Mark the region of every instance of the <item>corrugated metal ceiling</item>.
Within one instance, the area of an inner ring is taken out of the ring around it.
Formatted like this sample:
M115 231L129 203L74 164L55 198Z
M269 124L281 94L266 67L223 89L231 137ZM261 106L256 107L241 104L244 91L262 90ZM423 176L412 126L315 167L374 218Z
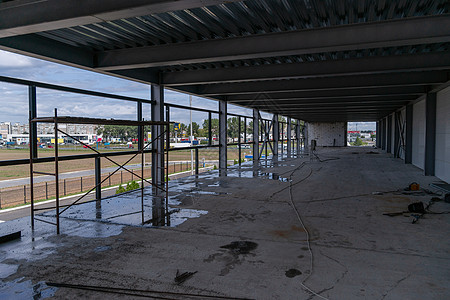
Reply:
M397 19L415 16L435 15L448 13L450 2L443 0L434 1L428 0L395 0L391 1L381 0L364 0L360 1L340 0L248 0L220 5L131 18L61 29L38 33L46 37L75 46L82 47L97 51L166 44L260 34L359 23Z

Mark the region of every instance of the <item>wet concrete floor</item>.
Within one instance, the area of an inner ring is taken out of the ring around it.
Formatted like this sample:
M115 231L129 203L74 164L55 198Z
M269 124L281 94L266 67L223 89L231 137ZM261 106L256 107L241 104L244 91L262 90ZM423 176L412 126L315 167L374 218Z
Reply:
M225 172L213 171L177 180L170 181L169 202L153 197L150 188L144 191L144 220L149 222L142 227L140 191L72 207L61 217L61 235L55 235L55 226L37 222L35 231L31 232L29 218L22 218L0 224L0 233L22 230L22 239L0 244L0 299L42 299L51 297L65 299L140 298L144 296L157 299L450 299L450 240L450 214L426 214L412 225L414 217L407 213L394 217L384 216L385 212L406 211L408 204L441 196L428 185L439 181L436 177L424 177L421 170L372 148L330 148L317 150L317 157L302 156L233 167ZM439 200L429 209L435 212L450 211L450 204ZM414 180L427 190L412 192L403 190ZM45 212L42 218L52 221L54 212Z

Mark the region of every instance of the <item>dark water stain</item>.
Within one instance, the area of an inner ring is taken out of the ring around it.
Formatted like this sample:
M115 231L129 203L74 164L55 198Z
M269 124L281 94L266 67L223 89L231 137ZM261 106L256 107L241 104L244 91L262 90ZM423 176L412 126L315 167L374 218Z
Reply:
M110 246L99 246L95 248L94 251L95 252L101 252L105 251L110 250L113 248Z
M302 274L302 272L300 270L292 268L293 269L290 269L285 272L285 276L289 278L292 278Z
M230 243L230 244L219 247L231 250L233 253L240 254L248 254L253 250L257 248L258 244L253 242L247 241L234 241Z
M47 286L43 281L33 284L31 280L24 280L24 278L19 278L9 282L4 282L0 281L0 299L43 299L50 298L54 296L58 288Z

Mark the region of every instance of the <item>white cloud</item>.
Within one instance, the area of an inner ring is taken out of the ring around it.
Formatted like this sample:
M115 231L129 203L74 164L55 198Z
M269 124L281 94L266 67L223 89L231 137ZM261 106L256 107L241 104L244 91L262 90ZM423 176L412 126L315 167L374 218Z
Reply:
M32 60L28 57L9 52L0 50L0 68L12 68L10 67L20 68L32 66Z

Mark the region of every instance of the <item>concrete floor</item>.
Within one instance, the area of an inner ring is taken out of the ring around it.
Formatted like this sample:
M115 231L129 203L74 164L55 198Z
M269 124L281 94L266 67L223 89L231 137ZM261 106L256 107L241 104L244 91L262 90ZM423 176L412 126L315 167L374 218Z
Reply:
M23 230L21 240L0 244L0 299L54 297L63 299L84 298L137 299L144 295L156 299L450 299L450 214L427 214L414 225L410 215L392 217L384 216L384 212L405 211L410 203L421 201L428 202L434 195L423 192L404 192L404 188L414 181L430 191L428 183L440 181L434 177L425 177L419 169L372 148L329 148L317 150L320 160L307 157L268 162L266 166L231 168L223 178L215 171L170 182L171 190L169 209L174 220L170 226L138 226L140 215L124 219L96 220L88 204L62 219L62 235L56 236L54 227L38 222L36 232L30 233L28 217L0 224L1 233L18 229ZM173 281L178 271L196 273L183 283L177 284ZM430 208L435 212L450 211L450 204L440 201ZM128 207L119 196L116 212L125 212ZM104 204L102 217L112 213L113 204ZM49 282L70 284L74 287L48 287ZM150 218L152 205L148 204L147 213ZM79 288L83 286L94 286L89 290ZM309 252L307 234L311 242Z

